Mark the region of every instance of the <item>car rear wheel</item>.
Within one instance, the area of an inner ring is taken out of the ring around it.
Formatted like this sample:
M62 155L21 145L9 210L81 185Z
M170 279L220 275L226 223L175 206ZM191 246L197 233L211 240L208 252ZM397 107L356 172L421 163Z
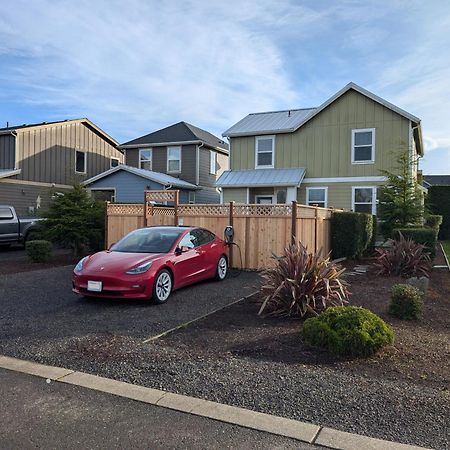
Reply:
M216 275L216 279L220 281L224 280L226 278L228 271L228 263L226 258L223 254L219 259L218 263L217 264Z
M153 289L152 299L154 303L160 304L165 303L168 299L171 293L173 284L171 275L169 271L165 269L163 269L156 275L154 284Z

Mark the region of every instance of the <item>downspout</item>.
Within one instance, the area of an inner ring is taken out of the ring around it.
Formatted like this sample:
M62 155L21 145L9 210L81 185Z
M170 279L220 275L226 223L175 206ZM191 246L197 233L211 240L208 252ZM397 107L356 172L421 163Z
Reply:
M200 147L201 149L204 145L204 142L201 142L201 144L196 146L196 185L199 186L200 178L200 166L199 168L200 162Z

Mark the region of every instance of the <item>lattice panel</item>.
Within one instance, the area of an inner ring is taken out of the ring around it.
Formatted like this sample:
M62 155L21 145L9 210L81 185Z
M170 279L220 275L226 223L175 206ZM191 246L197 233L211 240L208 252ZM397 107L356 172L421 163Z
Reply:
M181 216L229 216L229 205L197 205L178 205L178 215Z
M133 216L138 216L143 215L143 204L127 204L111 203L107 203L107 212L108 216L114 215Z
M255 216L261 217L268 216L266 217L274 216L283 217L292 215L292 206L288 204L274 204L270 205L258 204L251 205L239 204L235 204L233 211L233 215L238 217L241 216L257 217Z
M150 191L145 191L145 198L147 203L150 202L160 203L167 202L175 202L176 199L179 192L178 190L152 190Z
M166 207L151 207L150 210L150 215L156 216L155 215L165 216L169 216L173 217L175 214L174 208Z

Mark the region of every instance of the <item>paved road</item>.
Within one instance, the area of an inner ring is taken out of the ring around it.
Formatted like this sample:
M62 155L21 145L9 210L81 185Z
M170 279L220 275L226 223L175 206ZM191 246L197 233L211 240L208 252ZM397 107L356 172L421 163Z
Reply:
M243 272L238 278L227 278L224 282L210 281L186 288L174 293L166 304L154 305L148 301L87 299L79 297L71 292L71 267L59 267L51 269L0 276L0 353L32 359L42 350L66 343L71 338L96 335L114 335L141 340L160 333L226 305L239 298L252 292L257 282L257 274ZM30 354L26 353L34 346Z
M12 450L17 449L106 449L140 448L163 449L297 449L304 450L318 448L297 441L200 417L182 413L79 387L52 382L48 384L41 378L0 369L0 395L2 399L2 406L0 410L0 447Z

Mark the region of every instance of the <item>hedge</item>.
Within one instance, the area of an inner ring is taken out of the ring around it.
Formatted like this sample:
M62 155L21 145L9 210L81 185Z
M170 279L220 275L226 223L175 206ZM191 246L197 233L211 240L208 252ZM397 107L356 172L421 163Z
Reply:
M34 241L29 241L25 243L26 252L30 260L34 262L44 262L48 261L51 255L52 248L52 244L48 241L44 240L32 240Z
M332 255L334 259L344 257L353 258L362 256L364 252L373 244L374 222L374 216L365 213L345 212L333 212L331 218L331 243Z
M439 239L445 240L450 238L450 186L432 186L428 188L428 194L426 200L427 207L433 214L437 214L442 215L443 219L439 234Z
M399 231L406 239L411 239L416 243L425 245L426 249L431 253L431 257L434 258L436 253L437 237L436 231L434 228L424 227L418 227L416 228L397 228L393 230L392 237L394 239L398 239L399 235Z

